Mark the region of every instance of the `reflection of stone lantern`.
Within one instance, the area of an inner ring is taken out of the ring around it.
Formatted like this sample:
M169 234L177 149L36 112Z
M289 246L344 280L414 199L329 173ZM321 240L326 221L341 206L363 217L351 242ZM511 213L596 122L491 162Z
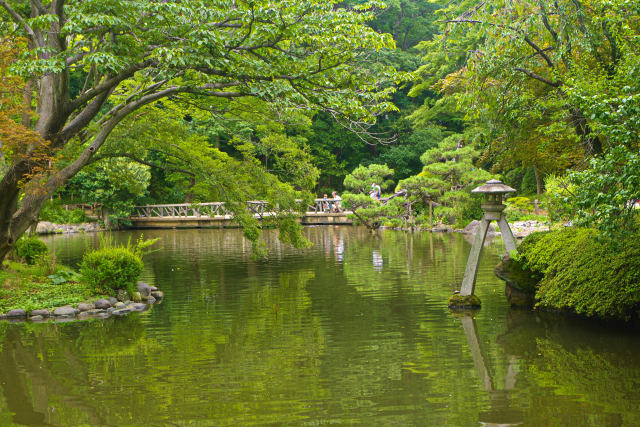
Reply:
M460 293L452 296L449 301L449 307L472 306L480 306L480 300L474 294L475 282L479 264L482 249L490 223L494 220L498 222L505 246L508 253L516 249L516 243L515 239L503 212L506 207L502 202L504 195L517 191L512 188L505 185L499 180L490 180L485 184L473 190L472 193L479 193L484 195L484 202L481 204L484 214L476 233L466 267Z

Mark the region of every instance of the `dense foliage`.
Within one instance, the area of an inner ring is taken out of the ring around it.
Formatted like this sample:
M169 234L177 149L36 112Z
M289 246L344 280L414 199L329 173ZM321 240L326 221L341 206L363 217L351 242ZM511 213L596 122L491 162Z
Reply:
M42 256L48 253L49 249L45 243L36 237L30 237L24 236L18 240L15 247L16 253L20 258L24 259L27 264L32 265Z
M111 293L118 290L132 291L143 269L143 264L141 259L136 253L125 247L113 247L111 248L103 248L88 252L84 255L80 266L80 270L83 280L90 285L97 291Z
M543 276L536 289L537 306L553 309L560 309L590 316L627 319L638 314L640 307L640 240L637 235L628 236L615 247L597 231L593 229L569 228L546 233L536 233L527 237L519 247L517 257L528 269Z
M149 247L156 243L158 239L145 240L142 236L135 242L129 241L125 244L119 244L113 241L111 237L101 237L100 248L85 253L80 264L80 272L85 282L92 286L96 292L114 293L112 291L124 290L130 293L135 291L135 286L144 266L142 259L143 255L149 252Z
M294 200L307 196L309 181L295 182L306 167L296 167L305 158L305 140L283 132L284 124L304 126L315 111L324 110L334 121L367 139L376 117L396 109L388 98L395 90L393 83L405 80L391 65L369 59L395 46L393 38L366 25L374 16L371 3L363 3L348 9L337 6L335 1L311 0L284 2L207 1L184 3L112 0L52 2L11 0L0 2L0 44L5 55L0 66L3 99L2 120L4 174L0 179L0 259L6 255L20 235L34 222L43 203L86 166L110 158L123 158L165 170L161 180L177 180L165 174L181 174L209 200L229 201L229 209L246 210L241 202L259 196L286 211L300 207ZM142 117L160 115L161 120L146 119L147 128L135 126ZM175 137L158 141L164 132ZM146 136L138 143L135 132ZM168 121L167 130L157 128Z
M67 209L58 203L52 201L44 202L42 209L40 210L38 218L42 221L47 221L59 224L75 224L87 222L87 217L83 209L78 208L72 209Z
M307 245L294 216L314 196L338 190L358 221L368 227L446 223L460 228L481 215L479 200L470 191L486 179L499 178L519 191L506 210L509 220L541 218L599 230L566 232L572 246L579 240L599 260L627 250L623 243L639 233L636 203L640 198L639 113L640 34L639 5L625 0L525 0L516 2L469 0L439 4L417 0L260 2L229 1L186 4L111 1L68 1L64 7L16 0L0 2L0 91L4 96L0 109L0 258L37 216L46 199L100 204L115 221L127 217L135 204L225 201L253 243L258 241L262 224L247 211L243 201L261 199L280 209L265 225L279 227L281 239L300 247ZM585 282L568 281L581 299L600 279L597 261L582 259ZM543 304L570 304L549 286ZM367 195L374 181L385 191L380 202ZM557 255L563 269L577 268L569 256ZM63 211L46 205L39 218L53 217ZM590 302L572 310L601 315ZM612 307L621 302L613 298L604 315L619 316ZM533 200L540 200L543 216L533 215ZM547 281L564 275L557 266ZM546 271L555 265L551 259L539 269Z

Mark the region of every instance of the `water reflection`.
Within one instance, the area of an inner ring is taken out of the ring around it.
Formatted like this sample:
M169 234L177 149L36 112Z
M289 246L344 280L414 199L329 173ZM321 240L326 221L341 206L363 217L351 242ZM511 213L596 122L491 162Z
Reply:
M524 416L523 412L510 407L510 401L509 392L514 389L516 382L518 360L516 356L507 354L508 362L504 383L501 388L496 386L489 369L485 356L481 347L476 324L473 313L464 313L458 316L463 328L464 332L471 355L484 389L489 395L490 406L487 410L479 413L479 421L482 425L493 426L501 426L520 425L524 420Z
M140 425L191 424L214 425L305 424L418 425L533 424L537 425L640 424L637 408L640 398L640 366L637 334L565 318L510 310L503 296L503 284L491 273L502 251L499 241L485 248L476 287L485 306L472 317L453 317L446 307L446 299L461 279L470 246L462 236L449 234L384 232L374 235L356 227L315 227L304 230L315 245L303 252L280 244L272 231L265 234L271 253L269 261L252 260L250 247L237 230L145 231L145 237L161 237L163 249L145 260L145 278L158 284L166 292L163 305L122 319L61 324L0 324L0 424L59 425ZM85 248L85 238L48 238L62 259L73 262ZM122 241L139 236L139 232L116 234ZM372 254L383 260L378 270Z

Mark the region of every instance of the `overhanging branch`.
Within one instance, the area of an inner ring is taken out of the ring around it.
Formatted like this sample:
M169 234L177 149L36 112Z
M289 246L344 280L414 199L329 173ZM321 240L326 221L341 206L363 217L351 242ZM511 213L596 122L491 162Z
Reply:
M544 83L548 85L553 87L558 88L562 86L562 82L555 82L524 68L517 67L513 69L520 72L521 72L532 78Z

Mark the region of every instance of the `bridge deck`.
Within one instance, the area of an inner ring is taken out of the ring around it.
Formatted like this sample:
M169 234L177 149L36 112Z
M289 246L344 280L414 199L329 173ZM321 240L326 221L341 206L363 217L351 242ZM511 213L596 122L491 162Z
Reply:
M212 203L188 204L174 204L139 206L135 208L135 214L129 218L134 228L186 228L209 227L223 228L228 227L237 227L232 215L225 207L223 202L214 202ZM349 225L353 223L348 215L352 212L340 210L340 199L316 199L313 205L309 205L308 210L305 214L299 216L299 222L305 225ZM274 215L268 208L267 203L263 201L248 201L247 208L256 218L261 219Z

